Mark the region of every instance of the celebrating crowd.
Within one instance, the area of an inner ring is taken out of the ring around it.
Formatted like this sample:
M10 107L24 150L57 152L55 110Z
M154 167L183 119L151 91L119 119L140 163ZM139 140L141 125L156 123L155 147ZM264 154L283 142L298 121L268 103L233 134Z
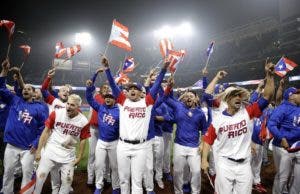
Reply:
M173 90L175 83L173 75L165 80L165 76L171 61L165 60L160 72L151 71L143 84L134 82L124 85L117 85L110 70L109 60L103 55L101 61L103 67L99 68L91 78L86 81L86 99L91 108L89 120L79 111L82 101L81 97L73 92L69 84L61 86L58 92L51 89L51 83L54 79L56 68L50 69L40 89L24 83L19 68L11 67L8 59L3 60L0 78L0 109L1 157L4 169L1 192L5 194L14 193L14 175L16 167L21 163L22 173L21 193L42 193L43 185L50 171L51 178L52 194L76 192L72 187L75 166L82 160L87 139L89 143L89 157L87 169L88 177L87 184L95 187L94 194L101 194L104 189L104 182L111 182L112 194L142 194L144 189L149 194L154 193L154 185L157 184L160 190L164 189L166 181L173 182L175 194L191 193L199 194L202 188L211 185L201 185L201 174L207 174L217 194L240 193L251 193L253 189L261 193L267 192L261 182L260 171L263 160L264 151L271 143L276 171L272 193L277 194L287 193L300 194L300 174L300 90L293 87L285 88L284 80L281 80L275 96L274 63L265 63L265 78L253 92L238 86L218 83L228 74L224 71L219 71L209 84L207 78L207 69L203 69L203 90L200 96L190 89L176 94ZM109 85L105 83L96 83L96 77L101 73L106 75ZM14 87L7 85L6 80L9 72L14 72ZM36 179L32 187L28 186L35 171ZM100 84L100 91L95 91Z

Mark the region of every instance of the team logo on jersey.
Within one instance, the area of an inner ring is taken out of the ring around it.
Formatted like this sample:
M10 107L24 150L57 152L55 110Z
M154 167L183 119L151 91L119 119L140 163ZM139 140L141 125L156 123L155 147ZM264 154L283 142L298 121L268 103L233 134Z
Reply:
M30 124L33 118L32 115L31 117L27 109L23 110L25 111L19 111L18 118L19 121L23 120L23 124L24 123Z
M109 125L113 126L116 120L114 118L111 114L107 114L105 113L103 117L103 122L108 124Z
M129 118L133 119L136 118L144 118L145 116L146 111L146 107L131 107L126 106L124 107L124 111L130 112L129 113Z
M4 109L6 106L6 104L0 104L0 109Z
M226 126L221 126L219 129L219 133L227 133L228 137L229 138L233 138L241 135L247 133L248 130L246 120L242 120L241 122L233 124L225 125Z
M189 118L190 117L194 116L193 115L193 114L190 110L188 113Z
M296 127L300 125L300 115L296 116L294 116L293 122L293 126Z

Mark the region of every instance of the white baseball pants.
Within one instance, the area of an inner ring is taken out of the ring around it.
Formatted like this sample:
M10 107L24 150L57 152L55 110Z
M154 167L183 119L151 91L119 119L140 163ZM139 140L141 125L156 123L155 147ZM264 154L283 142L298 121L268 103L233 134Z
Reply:
M245 160L244 162L240 163L232 161L227 158L222 156L218 156L216 166L215 165L216 171L215 188L215 192L219 194L231 194L236 193L251 194L252 190L252 185L253 179L252 175L250 162L250 158Z
M93 184L94 180L95 170L95 150L98 139L98 133L99 135L98 126L95 126L91 125L90 127L90 131L91 137L89 139L89 154L87 168L88 179L87 183L89 184Z
M261 183L260 172L261 174L261 167L263 156L263 146L255 143L253 142L254 147L255 151L255 154L252 154L251 161L251 166L253 177L253 184L256 184Z
M35 189L33 193L36 194L40 194L42 190L43 186L44 183L49 173L52 169L58 169L60 170L61 178L61 184L59 192L59 194L69 194L71 188L72 180L73 182L74 167L73 163L58 163L50 159L45 155L42 155L36 174L36 184Z
M155 176L155 180L158 181L162 181L163 162L164 148L164 141L162 136L155 136L154 139L154 162Z
M142 183L142 179L145 167L146 160L147 142L142 143L133 145L135 144L126 143L120 140L119 141L117 147L117 154L118 170L120 181L121 194L131 194L129 193L137 194L142 194L143 192ZM132 190L130 193L130 177L132 185L131 189Z
M174 169L174 188L175 194L183 194L182 185L183 187L183 178L184 168L187 164L188 165L191 175L191 182L192 194L199 194L201 189L201 179L200 162L201 160L200 155L198 151L198 147L194 148L180 145L176 143L174 143L174 155L173 159Z
M116 150L118 141L117 140L112 142L105 142L99 139L96 146L95 153L95 169L96 179L95 184L96 188L101 189L103 188L103 183L104 175L106 171L106 163L107 157L109 161L109 165L111 169L112 188L115 189L120 188L118 172L117 161L117 155Z
M170 155L171 157L171 151L172 137L172 133L167 132L163 132L164 147L163 162L163 172L166 173L170 173L171 160Z
M154 191L153 174L153 144L154 138L153 138L148 141L147 141L146 156L145 170L144 171L143 178L145 185L146 190L147 192Z
M289 193L294 194L299 194L300 190L300 186L299 188L300 182L300 151L293 153L289 153L283 148L275 146L273 146L273 153L274 163L277 171L274 179L273 188L272 190L273 194L280 194L287 191L288 184L289 185L290 185ZM292 173L294 175L289 184L288 181L290 177Z
M13 194L14 184L14 176L15 168L20 160L22 167L22 172L23 176L22 179L21 188L31 181L32 173L33 175L34 166L33 162L34 162L35 155L30 153L30 150L24 150L7 143L4 155L4 168L3 183L2 192L6 194Z

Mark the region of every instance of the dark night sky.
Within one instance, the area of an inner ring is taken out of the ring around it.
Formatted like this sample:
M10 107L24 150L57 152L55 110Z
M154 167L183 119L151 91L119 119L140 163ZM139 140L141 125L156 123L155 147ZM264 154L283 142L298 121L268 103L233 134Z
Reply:
M15 45L25 43L29 44L33 48L28 63L35 66L45 73L54 53L54 46L57 41L62 41L67 45L72 44L75 33L85 31L91 33L93 37L93 48L82 49L82 55L88 51L89 58L96 59L99 52L104 50L106 41L107 41L110 33L112 20L115 18L125 25L129 27L130 32L129 39L131 42L134 50L132 54L140 61L147 60L146 64L154 61L147 59L147 52L141 57L139 51L145 48L158 45L158 40L154 38L153 31L166 24L171 25L177 25L184 21L189 21L193 26L194 34L191 40L180 42L180 40L176 40L178 44L174 46L187 48L187 52L194 54L198 52L200 47L205 48L210 40L208 38L214 34L218 34L233 27L239 26L264 17L279 17L278 4L278 0L176 0L172 1L144 0L115 0L103 1L99 0L91 1L87 0L83 1L67 1L63 0L59 1L54 0L48 1L36 1L25 0L21 1L8 1L5 7L3 2L0 11L0 18L16 21L16 31L20 30L25 32L27 35L15 35ZM0 44L1 60L4 56L7 48L7 39L5 30L0 29ZM121 49L110 48L108 55L114 63L121 60L124 53ZM12 51L15 63L22 61L22 54L14 47ZM161 57L157 49L156 52L157 58ZM194 64L200 61L193 61Z

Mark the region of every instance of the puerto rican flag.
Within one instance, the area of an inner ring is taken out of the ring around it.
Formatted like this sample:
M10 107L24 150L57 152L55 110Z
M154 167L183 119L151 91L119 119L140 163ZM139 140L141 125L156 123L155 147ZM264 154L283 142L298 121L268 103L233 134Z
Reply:
M122 71L126 73L131 72L133 71L135 67L134 58L132 57L127 57L125 61L124 62L123 66Z
M19 48L22 48L26 57L27 56L30 54L31 48L29 45L20 45Z
M116 83L119 84L125 84L129 83L130 80L128 76L122 72L118 73L114 78Z
M57 42L55 47L56 51L55 54L55 58L61 58L66 52L66 47L65 49L62 42Z
M199 80L195 83L194 83L192 87L196 87L203 88L203 80L201 79Z
M66 50L67 54L67 58L70 58L76 54L81 51L81 46L79 45L74 45L76 46L68 47Z
M213 40L209 45L209 46L206 51L206 54L208 58L211 54L212 54L214 50L214 46L215 42Z
M175 73L176 69L177 69L177 65L181 62L186 54L186 51L184 50L177 51L171 50L169 50L168 59L170 62L169 68L170 72Z
M161 40L159 44L161 54L164 59L166 56L168 56L169 50L173 50L174 47L170 40L166 38L165 38Z
M129 35L128 27L125 26L115 20L113 20L113 22L110 37L108 42L113 45L123 49L127 51L131 51L132 49L131 45L128 39Z
M15 23L11 21L7 20L0 20L0 27L3 26L8 30L9 35L9 39L10 41L12 40L12 36L14 32L15 28Z
M292 71L295 67L299 66L296 63L284 57L282 57L277 63L275 66L275 72L278 76L283 77L288 73L286 72Z

